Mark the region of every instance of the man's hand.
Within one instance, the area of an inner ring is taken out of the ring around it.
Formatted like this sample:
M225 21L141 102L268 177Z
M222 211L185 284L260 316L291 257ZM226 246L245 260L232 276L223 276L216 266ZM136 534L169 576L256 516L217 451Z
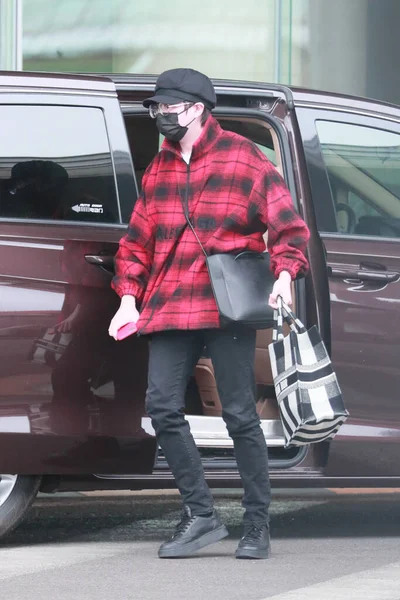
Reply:
M270 294L269 301L269 305L273 308L277 308L277 297L281 296L283 300L287 305L291 306L292 302L291 289L291 281L292 281L290 273L287 271L282 271L280 274L273 287L272 293Z
M109 328L109 335L113 337L117 340L117 333L120 328L130 322L137 322L139 318L139 313L136 307L136 302L134 296L127 295L122 297L120 307L116 313L111 321Z

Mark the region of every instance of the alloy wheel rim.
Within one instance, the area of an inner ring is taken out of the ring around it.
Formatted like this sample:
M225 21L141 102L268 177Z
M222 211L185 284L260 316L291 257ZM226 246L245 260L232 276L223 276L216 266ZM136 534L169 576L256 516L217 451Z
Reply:
M16 484L18 475L6 474L0 474L0 508L4 504L9 497L13 490Z

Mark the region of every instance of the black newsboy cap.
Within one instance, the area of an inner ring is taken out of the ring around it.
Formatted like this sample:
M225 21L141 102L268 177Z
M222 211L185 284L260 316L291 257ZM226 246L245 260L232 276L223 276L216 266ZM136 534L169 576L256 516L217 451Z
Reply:
M204 103L205 107L211 110L216 106L216 94L212 82L207 76L196 70L184 68L177 68L166 71L159 75L156 84L154 96L144 100L143 104L146 108L155 103L175 104L183 101Z

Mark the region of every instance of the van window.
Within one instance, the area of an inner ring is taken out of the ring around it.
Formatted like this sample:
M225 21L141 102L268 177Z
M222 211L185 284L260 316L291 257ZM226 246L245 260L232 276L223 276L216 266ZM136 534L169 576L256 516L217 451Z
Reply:
M387 237L400 237L400 134L376 128L347 123L318 120L316 125L331 190L336 216L336 231L341 233Z
M97 108L64 106L18 105L0 105L0 218L7 218L116 223L120 221L110 149L102 110Z

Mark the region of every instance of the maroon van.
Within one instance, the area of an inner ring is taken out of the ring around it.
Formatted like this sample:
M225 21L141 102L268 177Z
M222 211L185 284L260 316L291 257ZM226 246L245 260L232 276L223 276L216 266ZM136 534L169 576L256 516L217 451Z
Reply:
M140 102L154 89L155 76L78 76L3 72L0 78L0 474L0 537L23 518L38 491L163 488L175 485L144 409L147 367L147 340L134 336L118 343L108 336L108 325L120 301L110 287L114 256L141 187L143 172L160 147L160 135ZM269 449L272 483L281 486L400 486L400 417L398 348L400 329L400 108L379 102L275 85L215 80L219 103L214 112L222 127L252 139L284 176L297 206L312 231L309 247L310 275L294 284L296 312L308 325L317 324L332 355L350 417L333 442L285 450L267 351L272 331L258 331L256 361L258 396L257 407ZM223 422L212 364L205 351L194 371L186 394L186 415L199 448L210 485L224 487L240 485L232 444Z

